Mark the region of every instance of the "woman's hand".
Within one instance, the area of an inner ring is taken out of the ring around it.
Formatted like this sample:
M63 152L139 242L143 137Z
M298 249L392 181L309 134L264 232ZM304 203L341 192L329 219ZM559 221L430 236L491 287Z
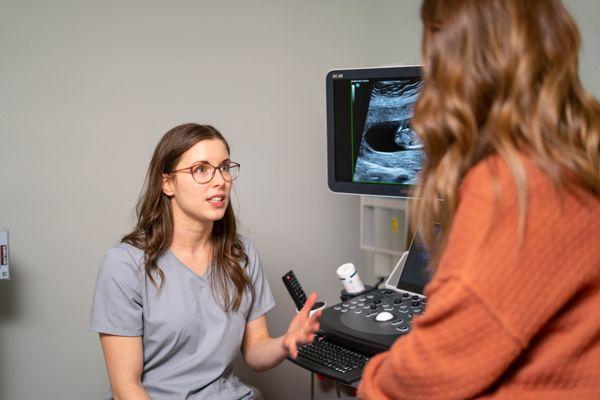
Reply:
M311 310L317 299L317 293L311 293L302 309L298 313L291 322L282 342L289 356L293 359L297 358L298 352L297 347L311 342L314 340L316 333L319 329L319 319L321 315L321 310L317 311L311 316L309 316Z
M316 293L312 293L307 300L303 308L298 313L291 322L285 335L273 339L268 332L267 320L265 315L247 323L245 329L244 338L242 344L242 352L246 363L255 371L263 371L274 367L283 361L287 357L296 358L298 354L297 346L312 342L319 327L320 310L309 316L310 312L317 299Z

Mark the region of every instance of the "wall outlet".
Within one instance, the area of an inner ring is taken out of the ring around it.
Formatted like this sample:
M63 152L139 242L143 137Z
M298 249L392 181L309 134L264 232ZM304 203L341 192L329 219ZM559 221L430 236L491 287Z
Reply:
M9 255L8 234L8 230L0 230L0 280L6 280L10 279L9 260Z

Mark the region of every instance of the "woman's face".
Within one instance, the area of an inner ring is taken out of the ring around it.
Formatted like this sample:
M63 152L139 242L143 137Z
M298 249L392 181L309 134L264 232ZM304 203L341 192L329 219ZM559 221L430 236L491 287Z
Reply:
M174 216L179 217L183 216L198 222L212 222L222 219L229 201L231 183L224 180L220 172L216 170L212 179L206 183L196 183L189 169L182 172L165 175L163 182L163 192L170 197ZM213 139L209 140L203 140L197 143L183 154L174 169L177 170L195 165L201 162L206 162L216 167L221 167L224 162L229 161L229 156L226 146L221 140Z

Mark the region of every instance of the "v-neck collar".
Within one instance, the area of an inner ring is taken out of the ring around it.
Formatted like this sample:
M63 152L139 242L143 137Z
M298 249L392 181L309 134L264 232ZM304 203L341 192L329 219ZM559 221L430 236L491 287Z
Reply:
M203 274L201 275L197 273L184 263L172 252L170 248L167 251L171 257L175 260L176 263L193 275L198 279L204 281L208 278L212 264L212 261L208 264Z

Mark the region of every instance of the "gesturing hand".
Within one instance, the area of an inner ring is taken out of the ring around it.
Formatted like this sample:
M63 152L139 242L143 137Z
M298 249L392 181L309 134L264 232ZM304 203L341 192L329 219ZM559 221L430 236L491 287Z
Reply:
M292 320L286 333L283 338L283 345L291 358L295 359L298 353L297 346L309 343L313 341L316 333L319 329L319 319L321 315L321 310L317 311L311 316L309 316L311 310L317 299L317 293L311 293L302 309L298 313Z

